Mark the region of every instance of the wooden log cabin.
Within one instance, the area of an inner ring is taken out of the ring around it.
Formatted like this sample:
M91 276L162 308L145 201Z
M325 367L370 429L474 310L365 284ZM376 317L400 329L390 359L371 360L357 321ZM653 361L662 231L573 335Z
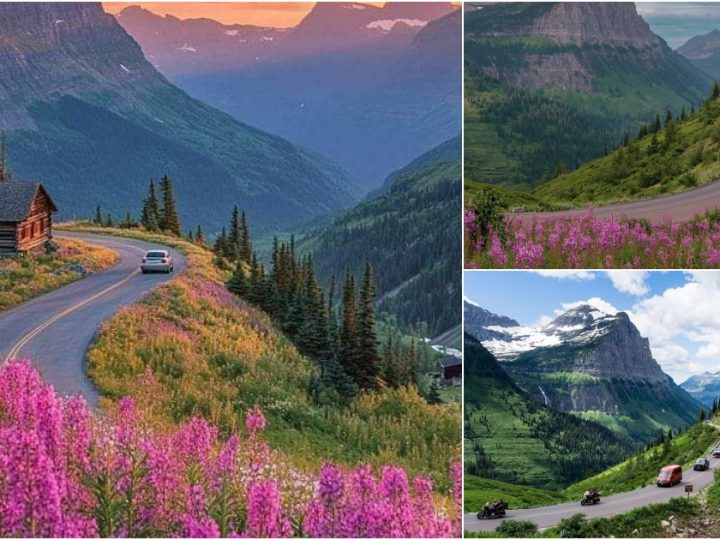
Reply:
M52 238L52 214L58 210L47 192L41 184L8 180L0 182L0 256L29 252L41 248L46 241Z

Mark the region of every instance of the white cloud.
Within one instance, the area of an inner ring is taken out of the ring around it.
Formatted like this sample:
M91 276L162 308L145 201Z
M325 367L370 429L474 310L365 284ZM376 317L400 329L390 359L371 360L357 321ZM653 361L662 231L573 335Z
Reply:
M562 280L585 281L595 279L595 274L594 272L579 270L537 270L536 273L543 277L547 277Z
M691 375L708 369L713 370L720 364L720 309L720 272L695 272L687 274L688 282L680 286L667 289L661 294L643 299L636 303L629 312L630 318L644 336L648 338L654 355L663 369L677 381L682 381ZM690 350L678 344L683 340L690 343ZM695 343L698 349L693 351Z
M644 271L624 270L613 270L607 272L608 277L612 282L613 286L620 292L627 293L637 296L645 296L650 290L646 282L649 273Z

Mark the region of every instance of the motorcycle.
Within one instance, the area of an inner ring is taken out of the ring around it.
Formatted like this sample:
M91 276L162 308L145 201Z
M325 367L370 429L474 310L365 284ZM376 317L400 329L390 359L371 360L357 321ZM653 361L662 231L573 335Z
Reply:
M492 519L504 517L508 508L508 504L503 501L499 501L499 502L485 506L481 511L477 513L477 519Z
M596 492L592 492L594 493L591 493L587 496L583 496L581 502L581 506L592 505L600 503L600 494Z

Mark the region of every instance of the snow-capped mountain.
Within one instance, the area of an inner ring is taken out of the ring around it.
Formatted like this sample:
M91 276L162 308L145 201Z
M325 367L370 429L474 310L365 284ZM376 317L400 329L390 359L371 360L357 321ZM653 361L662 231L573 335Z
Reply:
M692 396L676 385L653 358L648 339L643 337L625 312L609 314L589 305L581 305L564 312L548 324L540 327L527 327L466 302L466 331L479 338L484 346L497 358L516 383L541 403L554 409L580 413L589 413L635 440L644 442L656 435L658 426L677 427L688 425L698 416L700 405Z
M720 371L714 373L707 371L701 374L692 376L680 385L684 389L704 405L708 407L712 406L714 400L720 398Z

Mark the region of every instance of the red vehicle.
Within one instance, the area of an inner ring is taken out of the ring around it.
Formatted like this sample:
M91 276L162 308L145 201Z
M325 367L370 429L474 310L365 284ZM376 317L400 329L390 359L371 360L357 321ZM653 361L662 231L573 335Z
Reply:
M681 482L683 477L682 474L682 467L678 465L670 465L661 469L656 481L658 487L671 487Z

